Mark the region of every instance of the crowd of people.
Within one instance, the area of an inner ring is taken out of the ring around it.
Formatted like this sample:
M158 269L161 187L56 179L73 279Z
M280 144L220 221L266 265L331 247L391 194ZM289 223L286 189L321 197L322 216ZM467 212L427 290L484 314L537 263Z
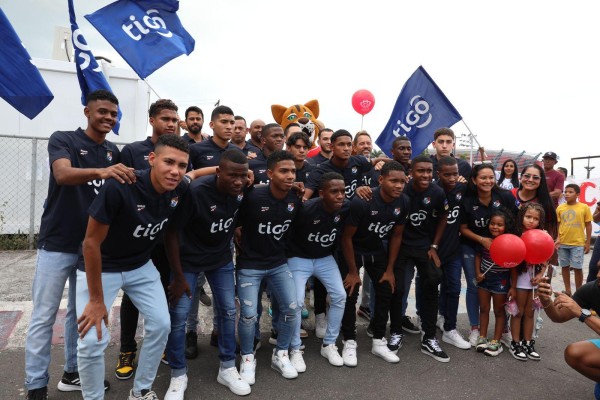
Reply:
M593 216L577 201L578 185L567 185L562 203L564 176L554 169L558 155L545 152L542 165L526 165L519 176L515 160L504 162L498 181L491 163L472 165L453 156L455 137L451 128L439 128L433 136L434 155L413 155L409 137L399 136L393 143L390 157L371 158L372 143L369 133L321 128L316 155L306 158L313 144L297 123L283 127L256 119L250 125L227 106L216 106L210 117L211 136L203 135L204 115L199 107L189 107L180 121L177 107L171 100L159 99L148 109L152 136L119 149L105 138L117 121L118 99L108 91L91 92L84 109L88 128L54 133L49 140L50 182L38 242L38 257L33 285L33 311L26 342L25 382L29 400L47 399L52 329L67 279L69 286L65 333L65 363L59 391L82 391L84 399L102 399L109 385L105 378L105 350L109 342L108 311L122 289L120 352L115 374L118 379L134 378L129 400L159 398L152 388L160 362L170 365L171 377L165 400L183 399L188 384L186 360L197 357L198 302L214 306L212 344L218 347L220 364L217 381L237 395L248 395L256 381L256 351L261 345L262 293L267 292L272 304L271 367L289 380L308 370L303 358L303 318L306 289L314 288L315 335L323 340L319 352L332 367L358 366L356 315L369 319L370 353L390 363L398 363L405 333L421 334L420 352L442 363L451 361L435 334L441 329L441 342L466 350L472 348L491 357L501 354L504 344L515 360L541 360L533 336L535 298L539 297L551 320L562 321L576 317L600 334L600 324L588 309L597 309L600 276L590 274L588 284L582 285L582 260L590 245L590 220L600 221L598 208ZM505 233L520 234L531 229L545 229L556 241L559 255L547 263L505 270L494 263L489 252L493 239ZM598 340L571 345L567 352L567 362L590 379L600 380ZM562 266L563 277L570 280L570 269L575 270L576 293L569 288L553 300L548 283L552 268ZM456 328L463 272L467 282L466 303L471 332L465 339ZM417 319L407 316L407 297L414 277ZM139 351L135 338L139 313L144 319L144 341ZM505 308L508 299L515 303L509 320ZM495 319L494 330L489 332L491 309ZM209 283L212 300L202 287Z

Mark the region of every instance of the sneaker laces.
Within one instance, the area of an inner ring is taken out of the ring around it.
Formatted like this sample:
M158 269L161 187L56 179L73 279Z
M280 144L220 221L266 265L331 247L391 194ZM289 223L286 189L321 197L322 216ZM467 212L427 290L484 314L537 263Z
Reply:
M119 356L118 367L120 368L126 366L130 366L131 364L132 356L131 358L132 353L128 352L123 353L122 351Z
M348 341L344 343L344 350L346 354L353 357L356 356L356 350L357 346L355 341Z
M441 352L442 350L436 337L431 339L427 339L428 343L433 350L437 352Z
M388 344L392 346L398 346L402 343L403 339L403 335L401 334L394 333L390 335L390 340L389 338Z

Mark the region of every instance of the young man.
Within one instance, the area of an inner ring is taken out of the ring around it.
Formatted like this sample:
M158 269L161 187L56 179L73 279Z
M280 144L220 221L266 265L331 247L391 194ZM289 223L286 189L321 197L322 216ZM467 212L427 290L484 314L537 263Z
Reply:
M458 308L461 288L462 254L460 243L460 207L467 185L458 182L459 173L456 158L449 156L438 159L438 185L443 189L446 196L448 208L447 224L440 242L438 253L440 259L443 276L439 298L439 316L436 324L443 332L442 341L451 344L460 349L470 349L470 343L463 338L456 328Z
M32 290L33 308L25 345L25 386L28 390L27 400L46 399L51 355L52 329L61 300L65 284L69 279L69 289L65 328L65 357L64 374L57 387L62 391L80 390L76 352L77 338L75 298L78 249L84 236L87 223L87 209L106 180L111 177L122 183L132 183L136 179L132 169L119 163L120 155L118 147L105 139L117 121L118 99L111 93L105 90L93 91L88 97L84 111L88 124L85 130L79 128L74 131L53 133L48 144L50 171L48 194L43 212L38 243L38 255ZM103 370L100 377L104 376Z
M288 124L284 130L284 139L287 143L287 141L290 136L291 135L295 133L303 133L302 129L298 123L291 122L293 123Z
M578 202L578 198L580 194L580 187L575 184L567 184L564 194L566 202L557 207L558 227L559 234L555 244L558 249L559 264L562 269L562 274L565 287L565 293L571 295L570 269L573 269L575 277L575 288L578 289L582 286L583 280L583 270L582 272L584 254L588 253L590 249L592 228L592 215L589 206L586 204Z
M191 145L204 140L205 139L202 133L204 118L203 112L200 108L195 106L192 106L185 110L185 124L187 131L182 137Z
M247 142L249 147L251 147L251 151L255 152L257 155L261 151L263 147L261 139L261 134L262 130L265 125L264 121L258 119L251 122L249 130L250 139Z
M310 140L307 135L302 132L295 132L289 136L286 142L286 151L293 155L296 168L296 184L302 184L302 189L307 180L311 171L315 168L305 160L309 145Z
M379 179L380 187L374 190L372 199L367 201L355 196L350 205L350 213L344 228L341 244L343 255L339 260L339 265L348 295L342 325L342 331L344 338L344 348L342 355L345 366L357 366L356 347L356 303L360 281L358 270L362 265L370 276L375 292L375 311L372 317L373 336L371 353L393 364L401 361L396 354L402 343L401 325L402 291L395 288L395 281L402 282L401 270L394 266L402 238L402 233L407 216L409 201L402 191L407 180L402 166L394 160L383 165ZM389 258L382 242L389 239L392 230L395 240L390 242ZM391 316L390 341L386 341L385 336L388 314Z
M254 175L254 184L268 184L269 182L267 159L273 152L282 150L284 145L284 132L280 125L275 123L270 123L263 126L261 136L262 150L259 150L257 157L249 161L249 167L252 171Z
M149 161L149 155L154 149L159 137L166 134L175 134L178 121L178 108L171 100L161 99L150 105L149 111L149 122L153 130L152 135L145 140L131 143L124 146L121 152L121 159L124 165L140 171L150 168ZM120 341L120 352L117 365L115 369L115 376L121 380L129 379L133 376L135 367L134 362L137 350L137 345L135 338L138 322L139 312L127 294L123 294L120 311L121 328ZM152 263L159 271L163 287L166 293L170 278L170 268L161 239L151 254Z
M217 171L217 175L199 179L193 182L185 199L179 207L167 232L166 240L173 271L173 280L170 286L170 300L171 330L167 347L167 354L171 369L171 382L164 400L182 400L187 386L187 372L185 348L186 338L186 320L192 305L191 297L196 289L200 273L205 275L211 287L217 310L218 326L218 340L220 367L217 380L237 395L246 395L250 393L250 385L242 380L235 366L235 319L236 315L234 269L230 247L239 208L247 182L248 166L247 158L237 149L229 149L222 154Z
M434 133L434 140L432 144L435 150L435 154L430 156L433 167L433 179L434 181L438 179L437 173L438 169L437 164L442 157L449 156L453 156L453 152L455 145L455 135L451 128L439 128ZM459 170L460 182L465 182L471 176L471 166L467 161L457 158L457 162Z
M332 129L325 128L320 131L319 138L317 139L319 148L319 152L315 155L307 159L308 162L318 167L322 163L329 160L332 155L331 141L331 137L334 133Z
M431 158L421 155L412 159L411 182L405 187L404 192L410 199L409 219L404 229L400 251L397 261L398 265L403 271L416 265L420 279L417 284L421 287L423 302L421 312L422 330L424 334L422 339L421 350L424 354L428 355L441 362L448 362L449 358L441 348L435 336L436 332L436 320L438 308L438 286L442 280L441 262L438 255L438 250L447 222L447 204L444 192L438 185L432 185L433 167Z
M109 343L108 312L120 289L127 293L144 317L145 335L134 380L134 385L129 395L130 400L140 399L149 400L158 398L151 389L167 341L170 325L167 302L158 272L150 260L152 249L176 207L185 189L186 184L180 185L188 164L188 145L181 137L174 135L163 135L158 140L148 159L151 168L137 173L138 178L135 185L121 185L113 180L108 180L89 208L89 220L77 271L77 320L80 336L77 347L83 396L87 399L102 399L104 394L102 379L105 369L104 352Z
M563 174L555 169L554 168L557 163L559 157L555 152L550 151L545 153L542 158L542 162L544 170L546 177L547 186L551 197L554 203L555 209L558 205L558 201L563 192L565 178Z
M391 150L392 154L394 160L398 162L403 166L407 173L410 173L410 168L412 153L412 148L410 139L406 136L399 136L393 141Z
M342 210L345 198L345 187L343 177L337 173L331 172L323 175L319 190L319 197L306 201L296 217L290 229L286 244L286 251L289 267L292 272L296 288L297 304L304 304L306 282L311 276L315 276L324 284L331 299L321 353L333 366L343 366L343 359L339 354L335 343L338 336L345 305L346 295L339 269L332 255L337 243L336 238L342 227L347 213L347 207ZM301 321L297 319L291 345L292 362L298 372L303 372L307 369L302 357L300 333ZM308 139L304 133L294 133L288 142L292 140L295 135L301 135Z
M276 298L279 305L280 320L278 324L278 335L276 347L273 352L270 366L288 379L296 378L299 374L290 361L288 351L296 322L300 315L300 308L297 302L295 286L285 255L285 236L301 204L300 198L291 189L295 179L295 168L293 157L285 151L276 151L269 155L267 162L269 184L254 188L245 196L240 210L238 223L241 227L240 248L236 266L237 274L237 290L240 302L240 317L238 327L242 359L240 370L241 377L252 386L255 381L256 363L253 352L260 284L266 278L272 295ZM283 130L279 127L278 131L283 137ZM268 124L263 131L269 133Z
M207 140L194 144L190 146L190 161L193 169L197 169L207 167L216 167L219 163L218 156L231 147L230 140L233 133L235 122L233 110L226 106L218 106L213 111L211 115L210 127L213 131L213 136Z

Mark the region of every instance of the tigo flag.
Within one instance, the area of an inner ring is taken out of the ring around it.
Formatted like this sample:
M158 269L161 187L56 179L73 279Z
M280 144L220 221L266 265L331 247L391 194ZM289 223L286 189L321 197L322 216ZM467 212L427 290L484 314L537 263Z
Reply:
M32 64L31 59L18 36L3 11L0 8L0 96L18 111L31 119L35 117L52 101L54 97L35 65Z
M183 54L189 55L194 49L195 41L183 27L176 13L179 7L179 2L174 0L119 0L85 17L104 37L108 41L139 76L144 79L169 61Z
M442 127L450 127L463 118L432 79L421 65L412 75L402 88L389 120L384 129L375 142L382 151L391 157L392 144L397 136L406 136L410 139L413 153L413 157L423 152L433 140L434 131Z

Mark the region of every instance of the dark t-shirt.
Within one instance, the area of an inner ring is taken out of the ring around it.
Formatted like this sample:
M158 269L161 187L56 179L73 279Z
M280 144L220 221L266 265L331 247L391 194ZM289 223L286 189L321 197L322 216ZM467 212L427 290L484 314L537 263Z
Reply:
M178 204L187 184L183 181L176 190L159 194L152 185L150 177L151 169L136 171L137 179L136 183L131 185L121 184L113 179L109 179L89 208L89 215L101 223L110 225L107 236L101 246L102 264L102 272L119 272L132 270L141 267L150 259L153 248ZM85 269L83 256L80 251L78 267L81 271Z
M313 196L317 193L320 183L321 177L328 172L335 172L339 173L344 177L346 198L350 200L354 197L355 193L357 187L363 185L363 176L372 169L372 164L363 156L351 156L346 167L340 168L336 167L330 160L322 163L319 167L312 171L306 184L306 188L313 190Z
M546 180L549 193L554 190L559 189L564 192L564 175L559 171L553 169L550 171L545 171ZM555 209L558 205L558 198L553 199Z
M217 178L213 176L206 176L193 181L185 198L180 204L172 218L172 226L179 228L180 250L181 264L184 272L202 272L222 267L232 261L230 246L236 224L237 213L244 195L232 196L221 193L217 190Z
M226 147L222 148L214 143L213 138L212 137L207 140L191 145L189 149L190 163L193 169L218 166L222 154L227 150L233 148L240 150L239 148L228 143Z
M258 147L254 145L251 141L252 140L247 140L246 142L246 146L248 149L248 150L253 152L257 154L257 155L262 152L261 148Z
M296 170L296 178L295 182L301 182L306 183L312 170L316 169L315 168L314 166L305 161L302 168Z
M460 241L460 207L466 189L466 185L458 182L455 187L449 192L445 192L448 209L447 218L447 225L441 240L439 244L438 255L443 262L454 259L461 254ZM434 237L436 224L433 225L432 238ZM440 182L438 180L438 185L442 187Z
M267 158L262 151L259 151L256 158L249 161L249 169L253 171L254 176L254 180L253 185L261 184L269 184L269 179L267 173Z
M473 196L464 196L460 211L460 224L466 224L469 229L479 236L490 237L488 226L491 215L495 210L504 207L509 211L514 218L516 217L518 210L515 197L508 191L501 189L498 191L492 191L492 198L488 206L481 203L477 195ZM472 246L476 244L472 241L463 237L462 242Z
M600 313L600 288L596 279L593 281L585 284L578 289L573 295L573 299L580 307L593 310Z
M322 258L332 254L335 249L340 232L343 226L344 221L349 211L349 204L346 200L342 209L331 214L327 213L323 207L323 202L320 197L311 199L305 202L298 213L291 226L286 241L286 254L288 258L297 257L312 259Z
M355 254L364 255L368 255L381 254L385 253L384 247L382 242L387 239L396 224L402 225L406 223L408 214L410 200L404 194L390 203L385 203L381 197L380 189L374 189L371 201L362 200L358 197L354 197L350 203L350 210L346 224L357 228L352 240Z
M319 152L316 156L308 158L307 159L306 161L310 163L312 165L316 167L320 166L323 163L330 160L321 154L321 152Z
M183 136L182 134L182 138L190 145L197 143L199 143L205 140L206 139L202 139L200 142L194 141L196 140L191 137L190 137L188 132L186 132ZM202 134L201 137L203 138Z
M443 189L434 184L430 184L426 190L419 192L414 189L412 182L409 182L404 189L404 193L410 200L410 206L408 219L403 234L402 245L420 249L429 249L433 238L432 232L434 232L437 226L438 216L442 216L446 212L448 207Z
M271 193L270 186L253 187L245 196L240 209L238 223L242 228L241 247L236 266L239 269L270 269L278 267L286 263L285 246L286 234L295 216L302 204L301 199L291 190L284 199L278 200Z
M70 160L72 168L105 168L120 162L120 152L116 145L108 141L98 144L88 137L83 130L79 128L75 131L57 131L51 135L48 144L50 171L48 194L44 204L44 209L42 217L37 248L55 252L63 252L76 254L85 234L88 219L87 210L104 183L104 179L96 179L80 185L58 185L53 174L52 165L54 161L64 158Z
M121 151L121 162L125 165L133 168L137 170L142 170L150 168L148 161L148 156L150 152L154 151L154 144L151 140L151 136L146 139L125 145Z

